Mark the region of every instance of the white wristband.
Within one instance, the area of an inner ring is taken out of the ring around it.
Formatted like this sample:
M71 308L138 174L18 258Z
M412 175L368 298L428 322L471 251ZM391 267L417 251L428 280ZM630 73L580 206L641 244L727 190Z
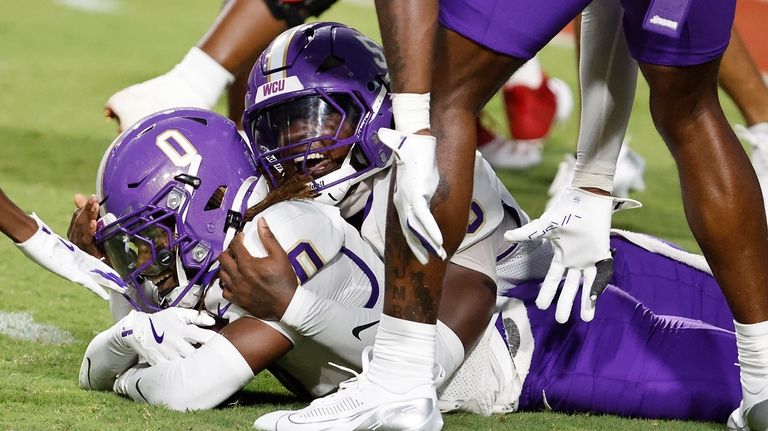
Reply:
M409 93L394 93L391 94L395 124L396 130L405 134L411 134L423 130L430 130L430 93L419 94Z

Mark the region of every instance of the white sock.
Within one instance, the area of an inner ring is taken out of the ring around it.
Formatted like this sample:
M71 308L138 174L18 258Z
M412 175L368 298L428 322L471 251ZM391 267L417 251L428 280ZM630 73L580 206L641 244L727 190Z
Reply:
M433 384L434 377L436 325L408 321L382 314L380 324L375 339L373 350L373 358L367 371L366 377L374 383L392 392L399 393L405 393L416 387L426 384Z
M180 63L177 64L169 74L178 76L186 81L206 102L210 107L214 105L229 84L234 81L234 75L203 51L196 47L192 47Z
M752 324L742 324L734 321L740 369L743 400L742 406L746 409L768 398L768 321Z

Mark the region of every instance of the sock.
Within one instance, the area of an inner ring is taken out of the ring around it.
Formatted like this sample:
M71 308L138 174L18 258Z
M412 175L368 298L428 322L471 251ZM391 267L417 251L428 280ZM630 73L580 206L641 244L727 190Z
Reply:
M192 47L182 61L174 67L170 74L176 74L187 82L192 88L196 90L209 106L213 106L229 84L234 81L234 75L227 70L207 54L203 51L196 47Z
M382 314L373 349L373 358L367 371L366 376L370 381L394 393L405 393L416 387L427 384L433 384L434 378L433 372L435 361L436 325L408 321Z
M734 321L740 369L743 400L742 404L745 409L749 408L759 402L768 399L768 321L752 324L742 324Z

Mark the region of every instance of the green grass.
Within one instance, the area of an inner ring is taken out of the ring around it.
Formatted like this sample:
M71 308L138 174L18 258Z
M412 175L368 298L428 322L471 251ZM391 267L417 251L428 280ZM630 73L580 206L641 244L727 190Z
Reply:
M0 19L0 187L26 210L35 211L58 232L65 233L72 209L71 196L77 192L93 193L96 168L104 150L115 135L115 126L102 120L102 106L112 92L170 69L201 36L217 12L218 2L198 0L126 0L118 14L98 14L69 9L54 1L30 0L5 3ZM66 346L41 345L0 336L0 429L202 429L248 429L258 415L295 401L269 374L261 375L240 395L234 405L206 412L180 413L129 401L110 393L87 392L78 388L77 375L81 358L89 339L109 325L111 320L106 304L84 290L44 272L25 259L8 240L0 239L0 312L29 311L38 322L53 324L72 333L77 342ZM648 160L647 191L633 196L645 202L645 208L618 215L615 219L618 227L649 232L681 244L690 251L697 249L685 224L673 162L651 124L647 107L647 89L641 84L630 128L634 148ZM634 420L588 415L569 416L542 412L484 418L467 414L446 415L446 429L616 430L651 429L678 430L719 429L720 425ZM543 210L547 188L564 153L574 150L577 123L574 118L555 129L547 144L542 165L525 172L499 172L502 178L532 217ZM575 69L572 49L552 45L541 56L548 72L565 80L575 89ZM376 21L369 7L341 3L323 18L345 22L376 36ZM497 119L503 116L497 99L489 106L489 114Z

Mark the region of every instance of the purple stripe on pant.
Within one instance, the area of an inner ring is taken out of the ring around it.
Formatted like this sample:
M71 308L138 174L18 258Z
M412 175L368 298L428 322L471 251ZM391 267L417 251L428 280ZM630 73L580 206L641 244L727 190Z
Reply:
M652 266L644 267L641 277L628 276L621 265L617 266L616 282L630 280L633 284L631 290L665 310L665 315L656 314L654 309L616 286L610 285L599 299L595 320L590 323L581 322L576 306L568 323L561 325L554 320L554 304L546 311L539 310L534 303L539 284L527 283L510 290L510 295L525 302L531 322L535 345L531 370L525 381L520 399L520 410L539 410L544 408L544 396L553 410L565 412L595 412L634 417L709 420L724 421L741 400L741 393L734 333L684 316L694 314L716 322L728 309L722 297L718 306L691 307L692 303L705 304L702 297L709 294L711 283L694 284L680 289L674 297L669 297L667 290L674 289L672 273L684 280L694 276L689 271L697 271L683 264L659 261L659 278L652 277ZM616 257L631 259L633 268L637 258L655 258L660 256L638 256L639 251L631 249L626 256L622 256L626 244L619 244ZM655 282L668 278L666 283Z

